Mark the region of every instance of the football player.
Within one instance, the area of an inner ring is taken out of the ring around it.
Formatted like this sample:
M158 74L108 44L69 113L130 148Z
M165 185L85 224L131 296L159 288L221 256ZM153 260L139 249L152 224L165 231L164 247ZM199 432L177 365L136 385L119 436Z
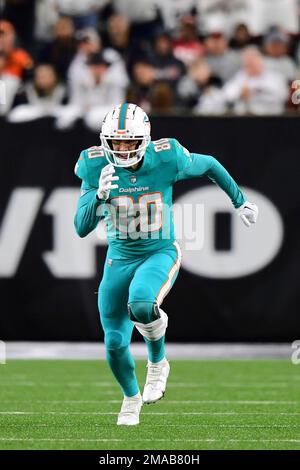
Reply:
M124 395L121 409L117 421L117 425L135 425L139 423L139 415L143 403L155 403L164 396L170 367L165 355L165 334L168 323L168 317L161 307L163 300L173 286L179 271L181 259L180 247L175 238L172 216L172 189L174 184L183 179L206 176L219 186L229 197L238 214L247 226L256 222L258 211L256 204L248 202L236 183L223 166L213 156L191 153L173 138L166 138L151 142L149 118L141 108L133 104L124 103L117 106L108 113L103 121L100 135L101 145L82 150L74 171L82 181L81 192L75 217L75 227L79 236L84 237L95 229L100 219L105 218L108 246L103 276L99 289L98 303L105 341L107 361ZM135 373L135 363L129 349L134 325L144 338L148 352L147 376L142 397Z

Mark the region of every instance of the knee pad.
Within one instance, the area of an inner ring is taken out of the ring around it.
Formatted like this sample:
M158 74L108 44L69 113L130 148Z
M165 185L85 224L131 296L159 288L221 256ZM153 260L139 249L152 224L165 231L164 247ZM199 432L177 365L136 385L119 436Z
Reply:
M105 343L106 349L110 350L114 350L122 348L123 337L121 333L118 331L110 331L106 333L105 334Z
M165 335L166 329L168 325L168 317L166 313L161 309L160 309L156 303L151 304L152 314L152 321L145 324L136 320L139 320L134 316L133 312L135 311L134 306L135 302L131 302L133 303L128 304L128 312L130 317L138 331L146 338L151 341L158 341L161 337ZM132 312L132 307L134 308Z
M155 305L151 302L137 301L133 301L128 304L128 313L131 320L134 321L146 324L151 322L156 319L159 318L155 312L153 306Z

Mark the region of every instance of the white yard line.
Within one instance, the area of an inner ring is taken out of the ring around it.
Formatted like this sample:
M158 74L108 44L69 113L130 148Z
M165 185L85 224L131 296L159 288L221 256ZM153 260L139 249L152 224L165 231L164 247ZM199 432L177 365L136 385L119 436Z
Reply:
M246 359L263 358L281 358L290 359L292 352L291 344L285 343L277 343L273 344L263 343L213 343L209 344L193 343L167 343L166 348L168 359L237 359L242 358ZM49 343L37 342L6 342L7 359L93 359L97 360L101 359L105 359L105 349L103 343L76 343L54 342ZM147 350L146 345L142 342L136 342L131 344L131 350L134 356L139 359L146 359Z
M164 405L173 404L180 405L185 404L189 405L198 404L224 404L253 405L300 405L300 401L292 401L270 400L263 400L259 401L255 400L169 400L167 399L163 401ZM35 400L34 403L39 404L96 404L100 405L105 404L117 404L121 403L121 400L102 400L97 400ZM1 403L17 403L21 404L28 403L32 403L32 400L1 400Z
M282 442L291 443L300 443L300 439L180 439L172 438L168 439L162 438L163 439L148 438L138 439L134 438L134 442L200 442L208 442L235 443L247 442L260 443L264 442L269 443L284 443ZM93 438L0 438L0 441L8 442L12 441L21 442L35 442L39 441L54 442L122 442L129 443L128 439L115 439Z
M166 399L163 403L164 405L173 404L179 405L184 404L190 405L197 404L227 404L232 405L230 404L247 405L300 405L300 401L261 401L239 400L170 400ZM120 400L109 400L108 403L120 403ZM105 401L102 402L105 403ZM100 402L95 402L98 403Z
M192 427L207 428L228 428L239 429L248 428L253 429L258 428L262 429L267 428L283 428L287 429L292 428L300 428L300 424L240 424L221 424L217 423L213 424L205 424L201 423L195 424L183 424L165 423L163 424L155 424L154 427L184 427L188 428ZM16 428L24 427L28 427L28 423L17 423L11 424L6 423L6 427L9 428L18 427ZM50 428L54 426L43 423L35 424L30 424L30 428ZM99 428L103 428L103 424L96 424L91 424L87 427L87 431L88 430L99 427ZM73 429L74 424L60 424L58 429L68 428L72 427ZM148 427L153 428L153 424L142 423L143 428ZM110 425L106 423L106 426L116 426L112 422Z
M273 415L300 416L300 412L241 412L237 411L223 412L212 412L208 411L190 412L181 412L144 412L143 414L144 416L149 415L160 416L175 415L179 416L186 415L231 415L237 416L242 415ZM54 411L0 411L0 415L69 415L85 415L89 416L94 415L116 415L116 412L98 412L90 411L92 412Z
M272 382L268 381L267 383L261 382L213 382L215 381L207 382L168 382L168 388L211 388L215 386L217 387L240 388L277 388L285 388L298 387L298 384L291 384L287 377L287 382ZM116 387L116 383L108 382L89 382L85 381L79 382L66 382L62 381L56 382L22 382L12 380L8 381L2 380L0 378L0 386L15 387L66 387L72 387L76 388L85 387L98 387L102 388L109 387L117 389Z

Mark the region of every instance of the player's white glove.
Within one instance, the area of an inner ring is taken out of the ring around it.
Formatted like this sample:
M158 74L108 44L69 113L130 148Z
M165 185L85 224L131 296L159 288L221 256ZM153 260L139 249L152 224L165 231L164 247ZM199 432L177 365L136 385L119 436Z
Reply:
M258 209L257 205L246 201L243 205L238 208L238 214L241 218L245 225L248 227L252 224L256 223L258 215Z
M113 165L112 164L108 164L102 169L99 180L99 185L97 193L98 198L102 200L107 200L109 196L111 188L112 189L114 189L118 188L118 184L112 184L113 180L114 181L120 180L118 176L113 176L115 169Z

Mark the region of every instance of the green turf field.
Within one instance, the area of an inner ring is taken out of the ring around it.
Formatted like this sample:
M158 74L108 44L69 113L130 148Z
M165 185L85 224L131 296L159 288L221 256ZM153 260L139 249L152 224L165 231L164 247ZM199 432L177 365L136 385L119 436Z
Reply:
M142 410L140 426L119 428L115 424L122 397L105 362L101 361L25 361L12 361L0 366L0 449L169 449L300 449L300 367L283 360L217 360L171 361L171 373L165 398L153 405L145 405ZM142 389L146 372L145 362L140 361L136 367Z

